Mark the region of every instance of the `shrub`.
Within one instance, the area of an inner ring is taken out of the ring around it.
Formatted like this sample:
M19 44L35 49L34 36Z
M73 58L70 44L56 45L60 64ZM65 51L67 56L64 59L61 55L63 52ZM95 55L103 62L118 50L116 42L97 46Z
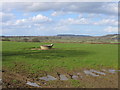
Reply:
M25 42L28 42L30 40L26 38L22 40Z
M32 41L33 42L39 42L41 41L37 38L33 38Z
M10 39L8 38L2 38L2 41L10 41Z

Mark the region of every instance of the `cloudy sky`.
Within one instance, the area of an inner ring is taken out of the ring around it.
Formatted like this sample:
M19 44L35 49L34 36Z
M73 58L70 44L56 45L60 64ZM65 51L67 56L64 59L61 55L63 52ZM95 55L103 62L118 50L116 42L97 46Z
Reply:
M2 19L2 22L1 20L0 24L2 24L2 35L11 35L18 36L16 35L29 36L50 36L60 34L69 34L92 35L96 36L110 34L114 34L118 33L118 3L112 2L75 2L77 3L69 2L59 2L55 3L47 2L44 3L40 2L20 2L16 3L12 2L7 2L9 3L2 3L2 8L0 11L0 19Z

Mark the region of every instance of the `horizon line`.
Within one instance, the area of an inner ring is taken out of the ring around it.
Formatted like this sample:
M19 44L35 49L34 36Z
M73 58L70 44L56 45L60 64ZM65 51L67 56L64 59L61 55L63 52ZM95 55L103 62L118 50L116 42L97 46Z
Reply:
M63 34L51 35L0 35L0 37L3 36L54 36L63 35L67 35L65 36L69 35L73 36L71 35L76 36L101 36L112 35L116 35L116 34L119 35L118 33L114 34L110 34L100 35L93 35L81 34Z

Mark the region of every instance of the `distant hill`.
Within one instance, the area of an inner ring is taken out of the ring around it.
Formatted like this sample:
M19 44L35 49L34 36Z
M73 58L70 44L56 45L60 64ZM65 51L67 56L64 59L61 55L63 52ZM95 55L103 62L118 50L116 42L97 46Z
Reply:
M65 34L59 34L56 36L0 36L0 40L5 41L11 41L26 42L74 42L78 43L76 42L81 43L115 43L119 42L120 38L120 34L112 34L101 36L96 36L82 35Z
M86 35L80 35L68 34L59 34L56 36L66 36L79 37L90 37L92 36Z
M110 39L120 39L120 34L107 34L109 35L102 36L99 38Z

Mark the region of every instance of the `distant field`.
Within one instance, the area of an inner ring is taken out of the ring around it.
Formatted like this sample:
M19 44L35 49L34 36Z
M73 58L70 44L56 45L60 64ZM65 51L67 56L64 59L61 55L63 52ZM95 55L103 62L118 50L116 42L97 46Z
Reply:
M117 45L105 44L88 44L70 43L55 43L54 48L56 49L48 50L31 50L31 48L36 48L43 44L49 44L47 43L42 43L24 42L14 42L4 41L2 44L2 52L3 66L12 68L13 67L14 67L17 62L18 64L23 63L27 66L24 66L24 69L26 69L29 71L34 71L34 72L39 70L50 71L51 69L60 68L64 68L70 70L80 68L98 68L102 66L103 67L108 67L117 68L118 62L118 53L117 51L118 47Z
M5 41L10 41L25 42L43 42L41 43L48 42L69 42L84 43L120 43L118 42L119 40L119 34L108 34L110 35L100 36L93 36L79 35L71 35L73 36L69 35L65 35L51 36L0 36L0 40Z

